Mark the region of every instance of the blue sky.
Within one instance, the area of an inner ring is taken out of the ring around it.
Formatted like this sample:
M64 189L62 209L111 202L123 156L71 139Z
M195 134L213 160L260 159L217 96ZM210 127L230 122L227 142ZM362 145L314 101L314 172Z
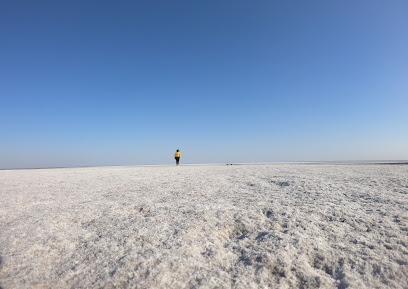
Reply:
M0 168L158 164L172 163L174 150L181 149L183 163L252 162L289 161L408 159L408 1L100 1L94 1L5 1L0 4Z

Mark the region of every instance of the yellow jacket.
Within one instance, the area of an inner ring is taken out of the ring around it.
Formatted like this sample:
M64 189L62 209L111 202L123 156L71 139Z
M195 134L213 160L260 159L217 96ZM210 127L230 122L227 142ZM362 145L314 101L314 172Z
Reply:
M175 155L175 157L180 157L181 156L180 152L176 152Z

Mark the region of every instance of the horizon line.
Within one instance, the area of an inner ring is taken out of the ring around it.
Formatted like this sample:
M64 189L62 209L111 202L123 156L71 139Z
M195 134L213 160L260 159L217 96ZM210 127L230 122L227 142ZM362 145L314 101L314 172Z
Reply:
M188 163L180 164L180 166L196 166L203 165L207 166L216 165L218 166L223 165L257 165L280 164L311 164L316 163L325 164L348 164L346 163L353 164L372 164L395 165L408 165L408 160L334 160L330 161L281 161L259 162L240 162L204 163ZM82 168L114 167L145 167L168 166L177 166L173 164L168 163L166 164L150 164L128 165L103 165L99 166L95 165L83 166L68 166L34 167L8 168L0 168L0 171L9 170L30 170L53 169Z

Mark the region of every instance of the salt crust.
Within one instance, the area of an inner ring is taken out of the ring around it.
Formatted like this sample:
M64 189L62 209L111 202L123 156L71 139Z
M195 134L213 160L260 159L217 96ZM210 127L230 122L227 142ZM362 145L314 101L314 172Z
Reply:
M119 167L78 168L31 170L0 170L0 288L7 288L319 288L408 288L408 166L398 165L350 164L268 164L270 165Z

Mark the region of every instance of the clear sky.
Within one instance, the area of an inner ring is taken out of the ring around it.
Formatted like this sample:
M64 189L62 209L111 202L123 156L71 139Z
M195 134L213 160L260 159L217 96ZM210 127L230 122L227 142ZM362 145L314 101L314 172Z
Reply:
M408 158L408 1L347 0L343 1L118 1L16 1L1 1L0 8L0 168L158 164L174 163L174 151L180 148L183 163L204 163L341 160L400 160Z

